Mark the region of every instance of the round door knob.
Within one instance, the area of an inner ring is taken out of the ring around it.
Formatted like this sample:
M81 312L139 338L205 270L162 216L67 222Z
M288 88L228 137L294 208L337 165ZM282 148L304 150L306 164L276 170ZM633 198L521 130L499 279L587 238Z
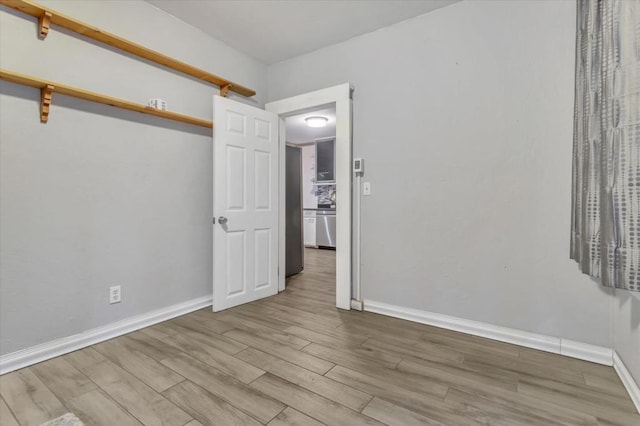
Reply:
M226 217L222 216L221 215L218 219L218 222L222 225L226 224L228 220Z

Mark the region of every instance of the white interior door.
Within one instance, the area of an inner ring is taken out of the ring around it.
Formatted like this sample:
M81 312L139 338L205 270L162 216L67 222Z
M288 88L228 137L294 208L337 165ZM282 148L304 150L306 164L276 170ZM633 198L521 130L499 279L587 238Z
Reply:
M213 310L218 311L276 294L278 289L278 170L279 166L278 143L278 116L272 113L218 96L214 96L213 209L215 222L213 226Z

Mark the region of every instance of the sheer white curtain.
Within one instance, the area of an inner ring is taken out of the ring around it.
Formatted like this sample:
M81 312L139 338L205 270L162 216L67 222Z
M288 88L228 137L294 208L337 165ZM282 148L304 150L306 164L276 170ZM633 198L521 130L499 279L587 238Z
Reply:
M573 178L571 247L571 257L579 262L583 272L601 279L603 285L640 291L640 0L578 0L576 58L576 78L574 127Z

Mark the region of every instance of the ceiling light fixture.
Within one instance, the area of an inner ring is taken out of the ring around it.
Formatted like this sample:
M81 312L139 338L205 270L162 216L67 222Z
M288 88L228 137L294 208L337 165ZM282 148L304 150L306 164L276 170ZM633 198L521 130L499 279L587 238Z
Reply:
M306 125L309 127L315 128L319 128L324 127L326 126L328 122L328 118L320 116L311 116L306 118L305 119Z

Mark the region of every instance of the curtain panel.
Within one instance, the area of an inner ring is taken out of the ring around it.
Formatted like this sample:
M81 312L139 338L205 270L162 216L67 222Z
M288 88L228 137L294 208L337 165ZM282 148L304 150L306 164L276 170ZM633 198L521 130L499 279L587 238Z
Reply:
M576 67L572 191L571 258L578 262L583 272L600 279L603 285L640 292L640 0L577 0Z

